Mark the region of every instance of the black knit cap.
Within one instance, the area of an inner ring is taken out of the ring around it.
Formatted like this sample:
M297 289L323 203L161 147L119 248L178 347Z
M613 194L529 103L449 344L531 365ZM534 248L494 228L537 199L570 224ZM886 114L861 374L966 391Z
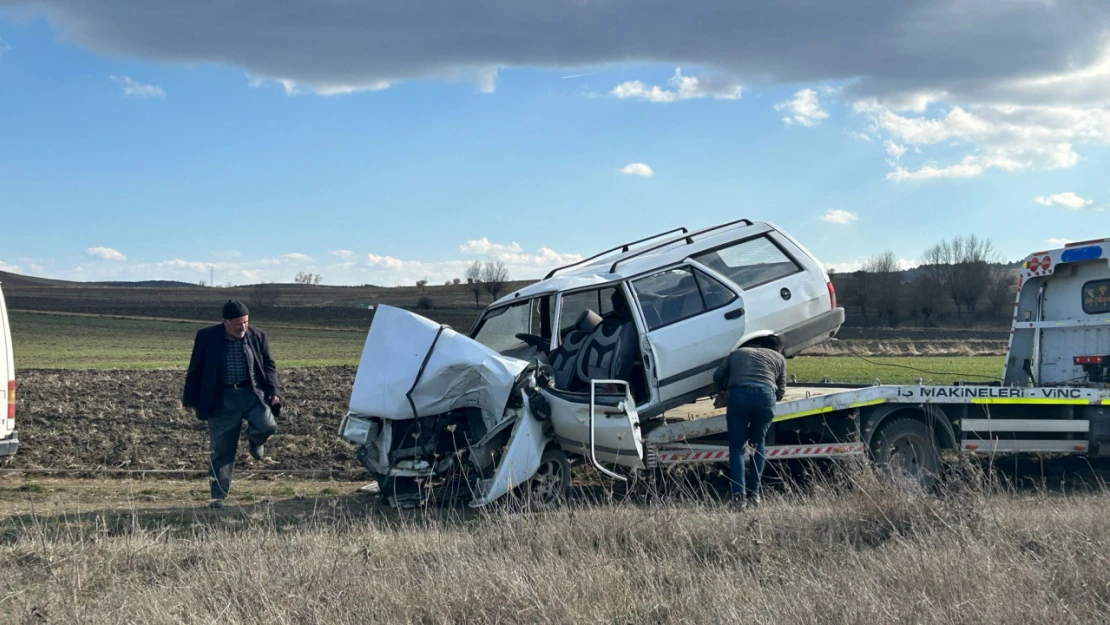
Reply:
M223 306L222 313L223 319L233 319L243 317L249 314L247 307L239 301L230 300Z

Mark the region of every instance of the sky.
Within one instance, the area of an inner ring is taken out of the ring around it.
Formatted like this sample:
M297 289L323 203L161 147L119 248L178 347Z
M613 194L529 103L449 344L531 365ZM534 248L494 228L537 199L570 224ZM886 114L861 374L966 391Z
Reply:
M773 223L795 237L831 269L855 270L871 255L890 250L908 267L936 242L972 233L989 238L1009 261L1069 241L1110 237L1110 5L1102 0L960 0L736 2L732 0L457 0L320 0L181 2L170 0L0 0L0 270L68 280L210 280L222 285L290 281L300 272L319 274L325 284L395 286L460 279L473 261L502 260L514 279L539 278L551 268L675 226L698 228L744 217Z

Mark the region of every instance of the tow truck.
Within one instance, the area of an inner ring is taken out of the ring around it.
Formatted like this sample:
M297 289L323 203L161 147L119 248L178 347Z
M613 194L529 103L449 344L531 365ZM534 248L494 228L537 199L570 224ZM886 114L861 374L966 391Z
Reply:
M1002 372L998 380L959 381L946 386L873 384L864 386L792 385L785 400L777 404L766 451L767 460L867 456L878 464L898 468L926 483L938 474L941 449L970 454L1022 454L1045 453L1110 457L1110 238L1067 244L1064 248L1031 253L1021 265L1011 331ZM677 419L644 428L645 467L729 461L724 413L703 400L676 412Z

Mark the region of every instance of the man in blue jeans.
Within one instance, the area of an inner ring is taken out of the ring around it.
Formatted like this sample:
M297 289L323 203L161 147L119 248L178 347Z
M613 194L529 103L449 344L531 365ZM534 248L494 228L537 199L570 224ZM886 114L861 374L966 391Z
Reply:
M785 395L785 359L782 354L783 344L780 338L770 335L733 351L720 364L714 374L714 380L718 391L728 391L726 419L729 444L729 464L733 503L743 507L760 504L760 486L765 460L765 444L767 432L772 422L774 405ZM750 444L753 449L750 470L745 470L744 443Z

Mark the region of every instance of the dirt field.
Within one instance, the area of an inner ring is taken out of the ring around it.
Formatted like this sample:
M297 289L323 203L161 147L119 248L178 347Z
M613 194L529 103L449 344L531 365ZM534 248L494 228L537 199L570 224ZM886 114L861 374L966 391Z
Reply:
M207 432L205 424L179 406L184 374L182 370L131 371L125 370L31 370L20 373L17 406L17 423L22 444L9 468L69 468L95 471L124 469L198 470L207 466ZM260 463L250 458L243 443L238 463L240 467L273 470L314 470L346 475L362 473L350 445L335 435L346 408L355 371L355 367L323 367L282 370L282 379L287 391L280 419L280 433L267 448L273 462Z

